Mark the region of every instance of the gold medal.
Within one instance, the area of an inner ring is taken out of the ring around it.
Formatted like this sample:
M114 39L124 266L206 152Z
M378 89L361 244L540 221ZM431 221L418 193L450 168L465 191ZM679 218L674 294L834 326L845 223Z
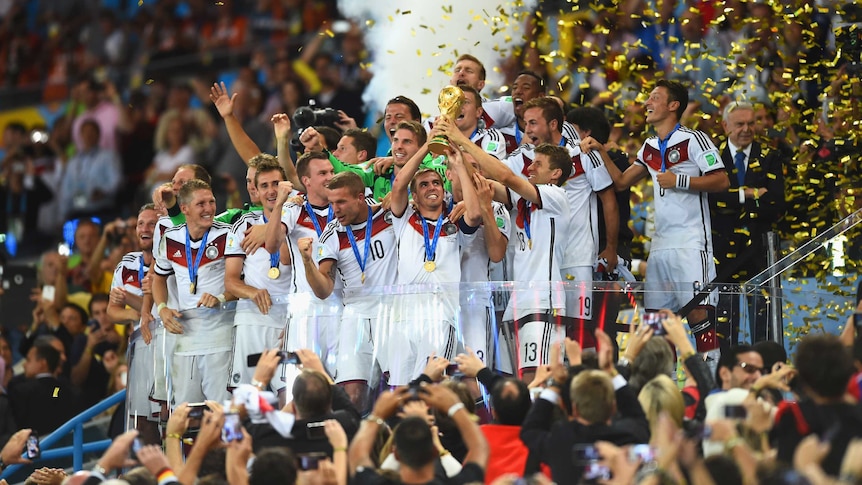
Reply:
M529 249L532 250L532 240L530 239L529 238L528 243Z
M190 294L195 294L196 288L196 284L193 282L191 282L189 288Z
M424 264L424 268L427 272L431 272L435 271L436 267L436 263L433 261L426 261Z
M364 284L365 280L365 274L364 270L361 274L361 284Z
M280 275L280 271L278 267L271 267L268 271L267 276L271 279L277 279Z

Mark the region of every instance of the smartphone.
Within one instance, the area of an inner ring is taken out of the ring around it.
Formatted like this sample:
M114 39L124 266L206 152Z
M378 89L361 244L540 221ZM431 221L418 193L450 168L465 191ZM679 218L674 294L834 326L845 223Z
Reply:
M189 415L188 413L189 418L200 418L203 416L203 412L208 409L208 408L205 402L196 402L194 403L188 403L187 406L189 409Z
M313 422L307 424L307 435L308 439L313 440L321 440L327 438L325 431L325 422Z
M26 445L26 457L31 460L38 459L41 455L40 445L38 435L31 433L27 440Z
M320 461L326 458L326 453L314 452L312 453L304 453L298 455L299 460L300 470L306 471L311 470L315 470L319 468Z
M575 444L572 448L572 459L575 464L582 465L586 465L600 459L599 453L596 447L590 444Z
M281 358L280 363L285 364L292 364L297 365L302 363L297 353L293 352L284 351L280 351L277 353ZM249 354L247 357L247 365L250 367L256 367L263 353L257 353L255 354Z
M132 443L129 454L131 459L136 460L137 460L137 454L143 446L142 442L137 438L135 438Z
M239 414L235 413L227 413L225 416L225 420L222 432L222 441L228 443L235 441L239 441L243 439L242 426L240 420Z
M55 300L56 288L52 285L44 285L42 288L41 299L45 301L54 302Z
M724 417L730 419L745 419L747 416L747 411L743 405L724 405Z
M666 316L660 313L656 312L645 312L643 318L644 324L648 326L654 330L653 336L663 336L667 334L663 325L663 321L666 320Z
M610 469L606 466L602 465L595 461L593 461L584 468L583 479L592 481L603 480L609 480L611 477Z
M630 447L629 452L629 462L637 462L639 459L643 464L655 460L655 450L648 444L635 444Z
M407 401L416 401L421 400L420 395L421 385L417 383L410 383L408 390L408 394Z

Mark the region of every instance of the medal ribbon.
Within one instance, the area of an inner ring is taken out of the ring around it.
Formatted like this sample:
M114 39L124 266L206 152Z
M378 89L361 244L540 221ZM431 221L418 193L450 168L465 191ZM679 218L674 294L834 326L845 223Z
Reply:
M142 252L139 262L138 274L139 278L138 281L140 285L141 289L143 287L143 283L142 281L144 278L145 273L144 268L144 257Z
M666 166L665 155L669 141L671 137L675 131L680 128L680 124L678 122L671 131L665 138L659 139L658 144L660 152L661 164L661 171L663 174L666 170Z
M190 279L192 284L196 286L199 267L206 247L209 230L208 228L204 234L200 245L195 257L194 264L192 261L191 251L192 253L190 236L187 226L186 239L186 261Z
M304 206L311 219L318 237L322 234L322 229L317 219L317 215L314 211L310 203L306 200ZM334 216L332 208L330 204L328 208L327 224L332 221Z
M524 222L524 229L530 248L532 248L531 241L531 231L530 227L531 213L531 202L525 200L525 212L523 220Z
M423 232L426 261L434 261L436 254L436 248L441 230L442 226L443 214L442 211L436 223L433 239L429 240L429 234L427 226L427 222L424 217L417 213L419 219L422 226Z
M270 252L270 268L277 268L279 264L280 258L280 247L274 254ZM263 218L265 224L268 223L268 219L264 213Z
M666 172L666 164L665 155L669 141L671 137L675 131L680 128L680 124L678 122L668 135L664 138L659 138L658 142L658 146L660 151L661 167L661 171L662 173ZM663 196L665 193L665 189L661 187L660 192L660 196Z
M372 235L372 210L371 206L368 206L368 213L365 231L364 257L360 257L359 251L355 239L352 228L348 226L346 233L356 259L360 267L361 271L364 275L368 260Z
M567 139L564 135L561 139L561 140L558 145L558 146L562 147L566 145Z

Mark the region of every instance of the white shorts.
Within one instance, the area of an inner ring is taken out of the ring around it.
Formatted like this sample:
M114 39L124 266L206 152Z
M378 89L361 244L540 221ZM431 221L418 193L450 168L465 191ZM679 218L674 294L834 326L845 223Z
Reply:
M469 302L461 301L458 341L462 341L465 347L469 347L475 354L482 361L490 368L494 368L496 360L494 356L494 345L493 340L495 335L493 327L493 319L490 308L483 302Z
M341 304L338 300L322 302L309 294L292 294L288 305L289 313L286 336L285 349L292 351L299 349L309 349L313 351L319 356L327 371L331 374L335 374L335 362L337 354L339 333L339 324Z
M535 318L528 318L518 323L516 331L516 356L518 360L518 370L529 369L548 364L550 350L553 345L561 345L565 338L566 334L564 325L553 323L554 317L546 314L542 315L537 312Z
M463 349L463 344L459 345L457 339L456 330L452 322L442 322L438 320L419 320L410 322L400 322L393 325L390 332L389 355L387 365L390 386L398 386L405 385L420 375L426 366L427 359L431 354L451 360Z
M254 375L256 367L249 367L247 359L249 355L262 353L263 351L282 347L279 341L284 329L258 325L250 325L240 323L234 329L233 349L230 369L228 375L228 388L232 390L242 384L250 383ZM279 378L280 374L276 371L276 375L271 382L271 386L277 393L285 387L285 383ZM237 313L237 320L241 315Z
M170 401L170 389L171 385L169 372L170 366L170 362L174 353L176 341L176 335L165 331L164 327L160 326L153 332L153 337L150 344L153 354L153 387L150 393L150 400L158 402L166 402Z
M218 352L204 355L174 355L172 361L173 407L182 403L210 400L222 402L230 398L230 394L227 389L227 378L230 362L225 353Z
M336 361L336 374L335 379L336 383L341 383L353 381L361 381L373 386L381 372L381 367L379 363L379 353L381 349L376 345L371 336L379 333L376 329L378 319L366 318L350 315L345 312L341 319L340 331L338 347L339 351Z
M666 308L676 312L691 300L696 292L694 288L696 282L704 285L716 278L716 272L713 258L710 252L692 249L664 249L652 251L649 257L645 282L645 308L651 310ZM717 291L709 294L700 304L716 306L717 300Z
M152 404L149 397L153 386L154 369L153 350L152 346L146 344L142 337L138 337L132 342L129 353L129 367L127 381L127 414L132 417L145 417L151 420Z
M588 320L592 318L592 288L593 270L591 266L576 266L560 270L565 281L566 297L566 308L563 314L574 318Z

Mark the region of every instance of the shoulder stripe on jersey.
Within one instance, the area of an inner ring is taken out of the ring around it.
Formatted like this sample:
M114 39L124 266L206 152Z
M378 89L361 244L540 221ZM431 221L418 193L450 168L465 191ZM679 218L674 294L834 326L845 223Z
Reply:
M698 144L702 151L708 150L710 145L704 133L697 130L694 130L687 127L684 127L679 130L692 136L697 140Z
M591 162L592 167L595 169L599 168L603 163L601 158L597 155L596 151L594 150L595 151L590 151L587 155Z
M336 225L329 225L321 234L318 239L318 242L322 244L326 242L329 238L336 234Z

